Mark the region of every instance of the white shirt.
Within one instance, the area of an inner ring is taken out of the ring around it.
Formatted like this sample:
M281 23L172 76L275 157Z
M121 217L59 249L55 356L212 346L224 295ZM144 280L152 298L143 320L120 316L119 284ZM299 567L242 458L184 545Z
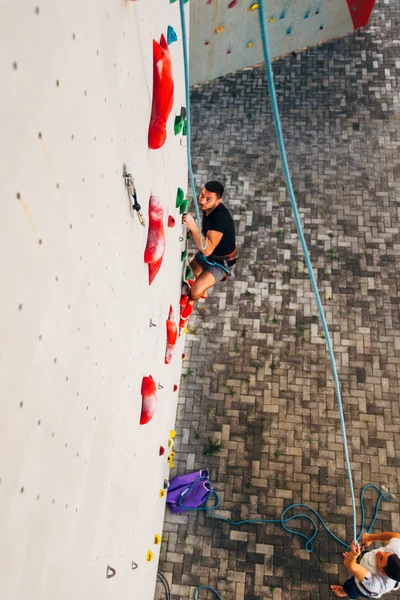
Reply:
M359 581L355 579L357 587L366 595L366 590L371 593L373 598L379 598L384 594L393 590L398 583L394 580L381 574L378 569L376 563L376 555L379 551L395 553L400 557L400 538L392 538L386 547L379 548L368 552L363 556L360 562L360 565L366 568L369 572L362 582L366 589L361 588Z

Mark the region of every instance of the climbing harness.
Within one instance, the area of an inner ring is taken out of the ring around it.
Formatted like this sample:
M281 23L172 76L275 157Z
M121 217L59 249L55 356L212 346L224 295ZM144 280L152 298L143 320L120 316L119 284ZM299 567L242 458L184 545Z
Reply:
M216 260L209 260L202 252L199 257L200 259L208 265L213 267L215 266L223 270L226 274L226 275L230 275L229 270L223 263Z
M231 276L231 271L232 267L236 264L237 254L237 250L235 247L234 251L229 254L222 256L220 256L213 254L207 257L201 252L199 258L204 262L210 266L215 266L223 270L227 276Z
M230 253L226 255L220 256L213 254L209 257L216 262L216 266L219 266L228 270L228 276L232 275L230 269L232 269L236 264L238 254L236 246L235 249Z
M189 79L189 63L187 43L187 32L184 8L185 0L179 0L182 34L183 55L184 61L185 85L186 107L186 125L187 147L187 155L189 175L191 186L197 221L200 225L201 220L194 180L191 155L191 123L190 102ZM200 246L203 251L207 248L208 239L206 238L205 244L203 244L202 234L200 232Z
M142 226L146 225L144 216L143 215L140 204L138 203L136 189L134 184L134 180L131 174L127 172L125 165L124 166L123 175L125 183L125 186L127 190L131 205L131 209L135 211Z

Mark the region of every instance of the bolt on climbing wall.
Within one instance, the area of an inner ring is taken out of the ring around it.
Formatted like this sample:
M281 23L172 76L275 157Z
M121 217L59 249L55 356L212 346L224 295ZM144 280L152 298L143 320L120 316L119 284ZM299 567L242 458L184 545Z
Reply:
M187 176L183 66L178 5L156 0L118 1L42 0L37 3L3 3L0 9L1 163L0 249L2 293L0 299L0 387L2 414L0 432L1 597L10 600L153 598L165 503L165 485L173 459L173 436L183 341L177 334L175 315L179 315L183 243L178 196L185 195Z
M190 25L191 85L202 83L243 68L254 65L263 61L263 54L259 23L259 2L251 0L192 0ZM375 0L265 0L265 5L271 58L282 56L351 32L367 23L373 7Z

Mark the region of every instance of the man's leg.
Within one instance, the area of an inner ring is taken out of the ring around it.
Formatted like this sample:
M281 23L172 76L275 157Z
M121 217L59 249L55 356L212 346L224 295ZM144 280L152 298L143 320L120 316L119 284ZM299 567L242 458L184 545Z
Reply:
M356 599L360 597L358 591L358 589L356 585L354 576L352 576L341 586L331 585L331 589L336 596L342 598L348 597L351 599Z
M189 302L193 303L197 300L211 287L217 282L213 274L208 271L202 271L196 279L194 283L191 288L191 290Z
M191 287L193 283L193 279L189 279L188 282L184 282L184 284L182 287L182 295L180 300L181 310L181 314L187 304L190 294ZM203 267L196 261L195 256L190 263L190 267L193 273L194 280L199 277L203 271Z
M203 271L203 267L196 261L196 255L192 260L190 263L190 266L192 270L195 279L196 279L200 276ZM207 292L202 293L202 299L206 299L208 296Z
M335 595L336 596L342 598L347 598L347 595L342 586L336 585L331 585L331 589Z
M211 287L217 282L213 274L207 271L203 271L195 281L192 285L189 298L187 303L185 307L182 311L181 316L180 326L184 327L187 320L192 313L195 302Z
M190 263L190 266L192 270L193 274L196 279L199 277L203 270L201 266L199 265L195 259L196 258L193 258Z

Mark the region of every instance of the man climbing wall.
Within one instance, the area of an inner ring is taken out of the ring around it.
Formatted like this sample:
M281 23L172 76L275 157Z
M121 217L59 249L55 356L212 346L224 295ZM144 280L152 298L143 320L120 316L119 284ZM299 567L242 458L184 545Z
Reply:
M201 233L193 217L188 214L183 216L183 221L190 232L199 250L190 263L195 279L189 293L181 298L181 316L180 327L184 327L193 309L195 303L200 297L207 298L207 290L217 282L226 280L231 275L232 269L236 263L237 252L236 248L234 223L231 215L222 202L222 198L224 191L224 187L219 181L209 181L203 188L198 198L199 206L203 213Z

